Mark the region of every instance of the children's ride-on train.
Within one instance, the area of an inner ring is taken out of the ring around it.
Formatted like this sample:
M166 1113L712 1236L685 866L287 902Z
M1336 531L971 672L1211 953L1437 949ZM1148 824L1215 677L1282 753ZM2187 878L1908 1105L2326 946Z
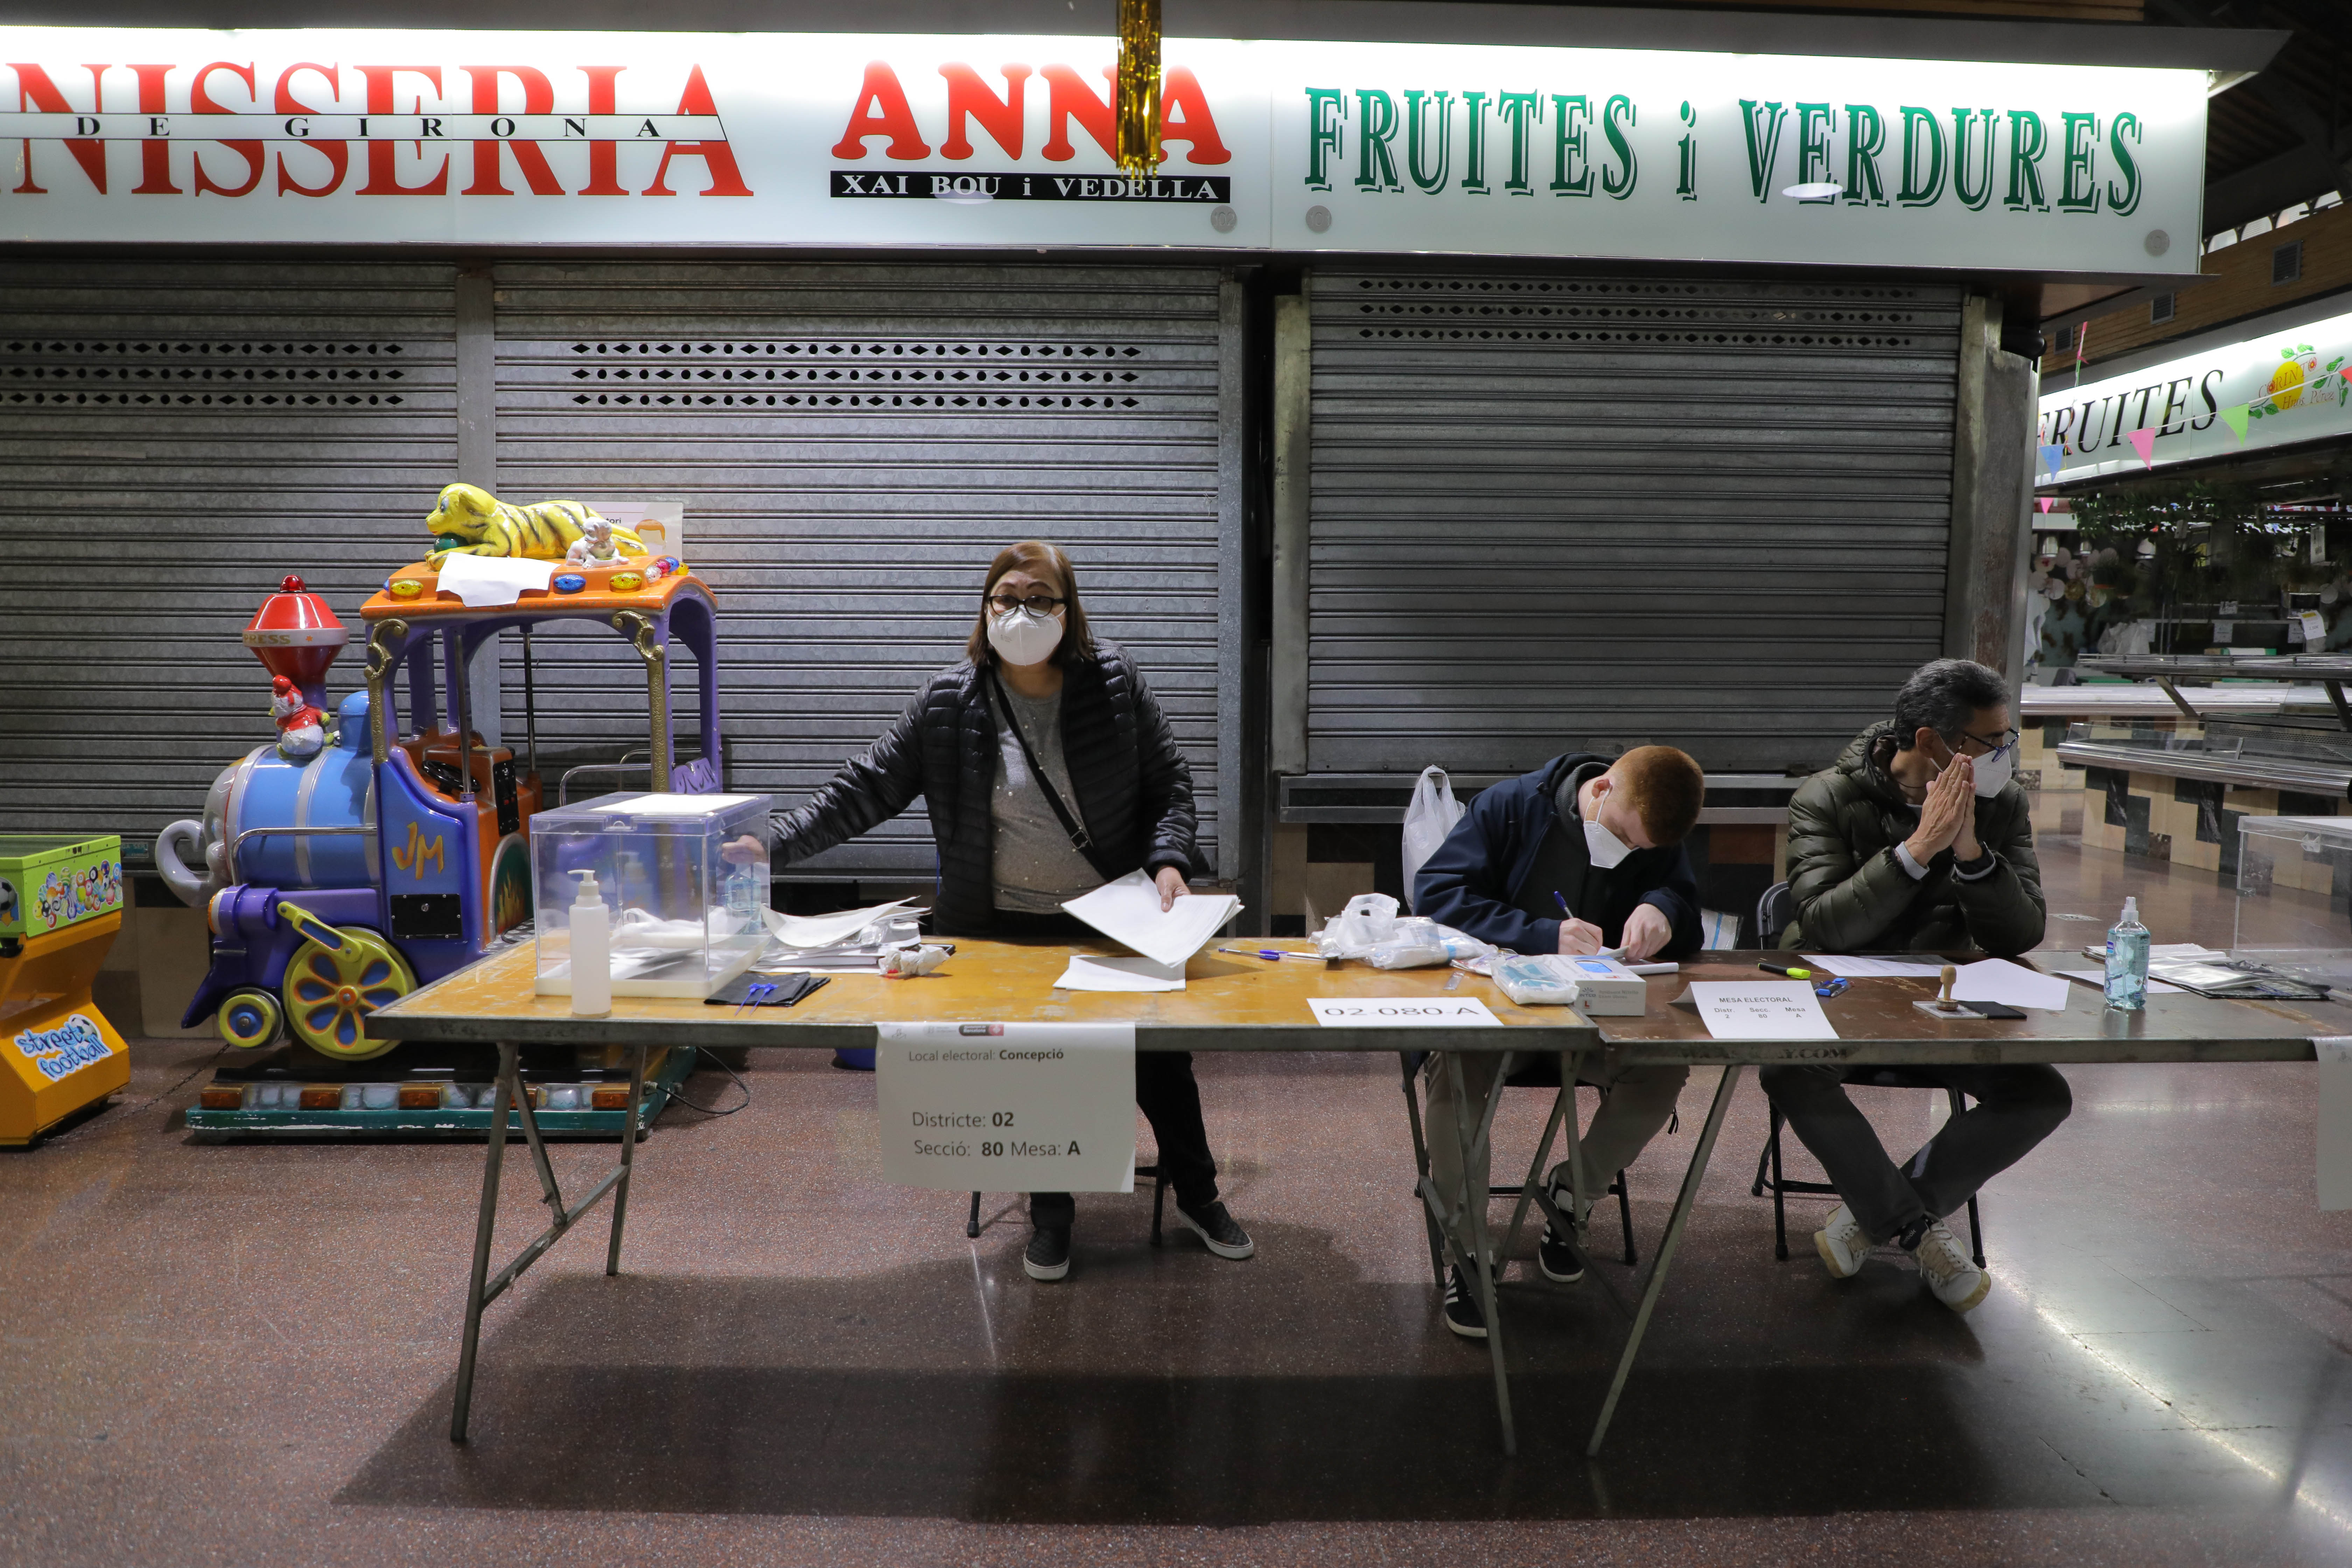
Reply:
M395 574L364 605L367 685L324 716L326 671L350 634L323 602L289 577L257 615L245 637L275 679L279 736L225 769L209 791L203 820L174 822L156 841L156 862L176 894L206 910L213 961L184 1022L211 1020L223 1041L252 1055L220 1068L187 1120L198 1132L487 1131L492 1062L483 1054L370 1038L364 1021L373 1010L528 933L532 909L528 823L547 795L540 772L530 632L556 620L594 621L618 631L643 662L648 688L649 760L587 764L571 772L643 773L653 791L710 793L721 786L714 602L706 585L673 559L626 554L635 539L614 529L619 549L555 564L544 589L480 589L483 575L446 551ZM525 1053L523 1068L548 1133L619 1135L627 1105L625 1055L552 1047ZM525 754L484 742L468 708L471 668L489 638L507 629L520 633ZM698 679L700 756L679 761L673 754L667 679L673 638L693 654ZM684 1049L648 1060L645 1118L649 1123L693 1063Z

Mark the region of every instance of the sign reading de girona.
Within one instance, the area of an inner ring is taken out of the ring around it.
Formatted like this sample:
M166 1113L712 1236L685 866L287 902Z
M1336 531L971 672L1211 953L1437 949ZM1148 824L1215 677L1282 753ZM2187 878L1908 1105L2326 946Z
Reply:
M1167 40L1160 167L1148 178L1123 177L1112 161L1112 41L1089 37L0 28L0 241L759 247L1151 247L1685 258L2147 273L2194 269L2204 118L2203 79L2192 71L1454 46Z

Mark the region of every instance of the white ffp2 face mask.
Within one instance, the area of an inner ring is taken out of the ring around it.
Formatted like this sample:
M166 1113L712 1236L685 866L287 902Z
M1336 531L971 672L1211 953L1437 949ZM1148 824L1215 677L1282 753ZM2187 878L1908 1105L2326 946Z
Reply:
M1979 799L1991 799L1998 795L2011 779L2014 769L2016 747L2012 744L1988 754L1971 759L1974 795ZM1951 765L1951 760L1937 769L1937 777Z
M1584 821L1583 827L1590 862L1595 867L1605 869L1616 867L1633 852L1633 847L1624 842L1596 819Z
M1994 752L1973 761L1973 791L1978 799L1990 799L1997 796L2011 780L2014 770L2015 750L2014 746L2006 746Z
M1056 614L1036 615L1023 608L992 616L986 629L990 646L1006 663L1020 667L1033 666L1046 660L1060 645L1066 627Z

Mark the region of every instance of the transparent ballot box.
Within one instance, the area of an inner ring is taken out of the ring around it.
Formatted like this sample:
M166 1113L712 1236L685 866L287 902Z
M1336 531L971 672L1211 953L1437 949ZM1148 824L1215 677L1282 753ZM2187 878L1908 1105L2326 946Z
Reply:
M2352 816L2248 816L2239 822L2236 921L2231 952L2277 965L2277 959L2288 953L2336 951L2352 964Z
M609 917L613 994L702 999L746 970L766 944L772 843L769 795L620 794L539 812L530 819L530 849L536 900L537 993L571 994L572 907L583 884L577 872L593 872ZM760 846L756 860L729 860L721 851L747 837Z

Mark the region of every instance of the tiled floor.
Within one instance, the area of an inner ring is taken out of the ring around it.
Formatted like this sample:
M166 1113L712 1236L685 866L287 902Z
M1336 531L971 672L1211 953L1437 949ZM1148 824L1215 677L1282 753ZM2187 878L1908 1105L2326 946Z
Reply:
M211 1053L199 1042L141 1042L126 1101L0 1171L0 1563L447 1563L475 1557L656 1563L2273 1563L2352 1562L2352 1219L2315 1206L2315 1069L2307 1066L2074 1068L2074 1117L1984 1198L1994 1294L1965 1321L1938 1308L1895 1259L1832 1283L1803 1244L1821 1205L1795 1205L1799 1257L1772 1260L1769 1205L1748 1194L1764 1101L1744 1089L1608 1452L1588 1464L1580 1447L1622 1327L1601 1288L1507 1287L1523 1454L1498 1457L1485 1353L1445 1334L1435 1315L1392 1059L1201 1058L1200 1076L1232 1203L1260 1240L1255 1261L1219 1263L1187 1236L1148 1246L1148 1197L1082 1197L1074 1279L1042 1289L1022 1276L1013 1200L992 1196L982 1238L964 1239L960 1199L882 1184L868 1078L794 1055L755 1058L749 1110L719 1120L674 1110L645 1146L624 1277L606 1279L594 1221L492 1309L470 1447L445 1436L479 1146L191 1144L177 1119ZM2161 940L2228 941L2234 902L2213 879L2046 846L2057 939L2095 940L2134 890ZM1701 1073L1684 1099L1691 1118L1632 1173L1641 1245L1654 1246L1710 1084ZM1927 1131L1934 1096L1862 1091L1892 1146ZM1545 1106L1533 1091L1509 1097L1497 1146L1526 1159ZM502 1210L502 1247L542 1222L519 1163ZM555 1158L576 1179L612 1152L571 1146Z

